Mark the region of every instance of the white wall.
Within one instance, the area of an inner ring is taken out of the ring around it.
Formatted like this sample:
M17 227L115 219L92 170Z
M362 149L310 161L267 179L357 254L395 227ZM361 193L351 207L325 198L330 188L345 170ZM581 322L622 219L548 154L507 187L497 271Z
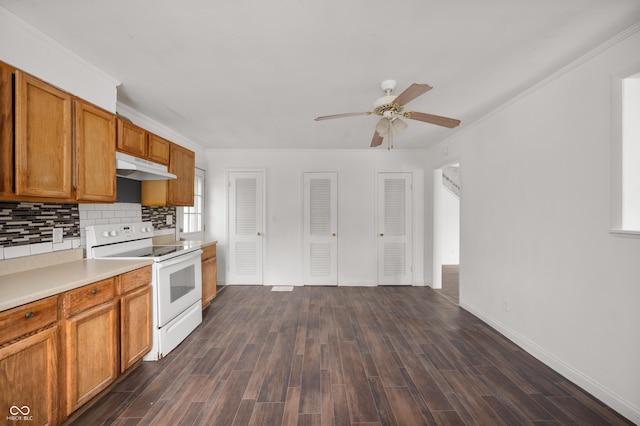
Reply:
M208 167L207 178L207 236L218 240L219 281L224 282L226 274L227 233L226 228L227 206L227 172L231 169L265 169L266 189L265 199L266 213L264 276L264 285L298 285L302 283L302 238L301 229L302 207L302 171L338 171L338 285L376 285L377 279L375 213L375 173L379 171L393 171L414 172L414 285L424 285L423 261L424 257L424 186L423 168L426 161L426 151L377 150L339 151L278 151L270 150L260 151L208 150L206 154Z
M112 112L116 112L117 87L120 83L116 80L54 41L6 10L0 6L0 60L79 97Z
M611 222L612 76L637 62L640 49L640 33L635 32L607 47L603 46L480 122L471 126L432 151L433 169L458 157L461 171L461 202L460 305L493 325L528 351L635 422L640 423L640 248L640 239L618 237L608 233Z
M205 168L204 151L202 147L154 120L124 105L117 103L117 86L121 83L113 78L9 12L5 9L0 7L0 46L0 60L57 87L113 113L118 112L128 117L136 124L161 136L196 152L196 165L201 168Z

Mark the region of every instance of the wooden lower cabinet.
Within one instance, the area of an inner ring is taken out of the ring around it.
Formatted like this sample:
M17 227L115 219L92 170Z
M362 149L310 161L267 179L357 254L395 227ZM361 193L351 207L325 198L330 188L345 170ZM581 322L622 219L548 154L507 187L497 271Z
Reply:
M151 267L146 267L119 276L117 292L120 296L120 371L124 372L144 356L151 349L152 327L151 321L152 299L150 281L151 283Z
M118 302L115 298L108 302L86 310L65 320L65 332L64 347L66 366L65 385L66 407L66 415L70 414L110 385L118 377Z
M217 273L216 250L216 246L214 243L213 245L202 247L203 252L201 256L202 260L201 268L202 272L202 308L205 309L216 296L217 286Z
M120 375L142 358L149 351L151 344L151 267L147 266L120 275L0 312L0 424L26 421L35 425L60 425L76 410L114 383Z
M58 394L57 327L54 326L0 348L0 423L15 424L53 425L57 423Z

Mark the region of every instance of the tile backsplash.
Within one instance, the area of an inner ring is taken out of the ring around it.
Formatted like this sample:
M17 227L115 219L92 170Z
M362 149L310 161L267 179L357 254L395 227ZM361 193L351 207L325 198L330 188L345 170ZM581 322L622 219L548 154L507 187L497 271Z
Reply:
M74 248L80 246L80 216L77 204L17 202L0 202L0 259L24 256ZM63 228L63 242L53 244L53 228Z
M35 203L27 202L0 202L0 260L86 246L86 240L84 228L91 225L145 221L151 221L156 229L168 232L175 227L176 207L143 207L137 203L87 204ZM63 228L63 242L53 244L53 228ZM167 216L172 216L168 221L172 224L167 224Z
M160 230L175 229L176 217L176 207L150 207L142 206L142 221L151 221L153 224L155 230ZM168 221L171 223L167 223L167 217L169 216L172 218Z

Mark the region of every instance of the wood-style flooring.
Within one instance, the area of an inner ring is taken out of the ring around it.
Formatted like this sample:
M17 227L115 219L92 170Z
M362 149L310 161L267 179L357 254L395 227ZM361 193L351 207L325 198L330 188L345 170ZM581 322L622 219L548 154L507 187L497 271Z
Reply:
M296 287L292 292L272 292L268 286L228 286L205 312L203 323L178 348L158 362L145 362L75 421L74 425L405 425L583 425L630 424L613 411L523 351L496 331L437 292L425 287Z

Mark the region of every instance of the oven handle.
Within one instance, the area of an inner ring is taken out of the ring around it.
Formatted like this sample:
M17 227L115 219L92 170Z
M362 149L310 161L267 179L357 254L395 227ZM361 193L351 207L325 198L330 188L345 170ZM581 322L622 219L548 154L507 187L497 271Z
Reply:
M167 261L159 262L158 265L160 268L167 267L181 263L182 263L196 257L200 257L202 250L197 250L197 251L183 255L177 257Z

